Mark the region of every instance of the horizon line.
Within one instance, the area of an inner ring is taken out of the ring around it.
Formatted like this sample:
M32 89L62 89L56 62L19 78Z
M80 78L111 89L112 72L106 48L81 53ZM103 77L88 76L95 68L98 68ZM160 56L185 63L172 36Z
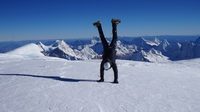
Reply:
M100 37L98 36L95 36L91 37L84 37L70 38L51 38L47 39L49 38L45 39L26 39L12 40L0 40L0 42L10 42L25 41L35 41L40 40L38 41L53 40L80 40L91 39L95 37ZM155 37L170 36L176 36L174 37L179 36L185 36L183 37L190 36L200 36L200 34L195 34L187 35L181 34L183 35L179 34L181 35L175 34L167 34L163 35L150 35L136 36L117 36L120 38L130 38L145 37L153 37L157 38ZM108 38L113 38L111 37L105 37Z

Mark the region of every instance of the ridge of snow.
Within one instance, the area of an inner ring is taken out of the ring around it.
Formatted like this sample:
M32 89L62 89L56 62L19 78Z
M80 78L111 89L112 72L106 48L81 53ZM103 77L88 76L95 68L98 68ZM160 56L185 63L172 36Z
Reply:
M43 50L43 49L34 43L29 43L31 44L28 44L16 49L9 52L6 53L8 54L19 55L23 55L38 56L44 56L43 52L42 54Z
M42 42L38 42L37 45L41 47L44 51L48 51L49 49L49 47L45 46Z

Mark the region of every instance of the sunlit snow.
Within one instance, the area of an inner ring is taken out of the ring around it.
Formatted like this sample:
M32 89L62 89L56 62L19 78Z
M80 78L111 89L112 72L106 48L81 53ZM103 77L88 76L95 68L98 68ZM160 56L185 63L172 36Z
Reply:
M34 56L34 57L23 55L0 54L0 108L0 112L199 112L200 108L200 59L189 60L173 62L159 63L153 63L130 61L117 60L117 63L119 71L119 84L110 83L113 81L113 71L111 70L105 72L105 82L101 83L96 82L99 78L99 67L101 60L75 61L70 61L63 59L41 56Z

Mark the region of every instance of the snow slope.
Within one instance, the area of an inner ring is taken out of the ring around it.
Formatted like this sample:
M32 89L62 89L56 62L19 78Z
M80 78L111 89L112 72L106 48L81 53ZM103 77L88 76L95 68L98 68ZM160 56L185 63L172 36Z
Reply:
M16 49L6 53L10 54L19 55L36 56L44 56L41 52L44 50L36 44L32 43L25 45Z
M105 83L99 83L95 82L99 77L99 68L100 60L74 61L70 61L62 59L40 56L42 57L27 57L20 55L0 54L0 108L0 112L199 112L200 108L200 59L162 63L152 63L116 60L119 70L119 84L112 84L113 78L113 74L112 70L105 72Z

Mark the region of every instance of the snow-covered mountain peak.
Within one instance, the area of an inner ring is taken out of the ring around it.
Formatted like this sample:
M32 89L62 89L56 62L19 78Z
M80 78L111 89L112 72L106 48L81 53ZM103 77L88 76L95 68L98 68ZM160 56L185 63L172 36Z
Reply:
M134 39L133 42L135 44L138 46L146 47L151 46L158 46L160 44L160 40L159 40L155 38L156 39L152 41L150 40L144 39L143 37L139 37L139 38Z
M122 44L122 43L119 39L117 42L117 46L123 45Z
M143 38L145 37L139 37L135 39L136 41L145 42L147 40Z
M37 45L40 46L45 52L48 48L41 42L38 42Z
M163 55L162 54L161 52L156 50L153 48L148 52L147 53L145 58L151 62L165 62L170 61L167 59L169 58Z
M38 42L37 45L43 46L45 45L41 42Z
M99 37L93 37L91 41L91 44L94 45L98 43L102 43L101 42Z
M57 40L51 45L52 46L48 48L53 49L50 53L49 55L52 56L56 56L57 58L57 56L62 58L71 59L75 59L76 58L76 54L75 54L73 49L67 44L66 43L64 40Z
M145 40L146 44L150 45L151 46L158 46L160 44L160 40L156 38L152 41L148 40Z
M66 53L72 56L75 56L75 54L72 48L67 44L66 43L64 40L57 40L50 46L57 48Z
M169 45L170 45L168 41L165 39L164 39L162 43L162 44Z
M95 52L93 52L95 51L88 46L90 45L86 45L81 51L77 51L75 52L79 58L86 60L95 58L98 54Z
M64 40L56 40L52 45L52 47L57 47L68 46L70 46L66 44Z

